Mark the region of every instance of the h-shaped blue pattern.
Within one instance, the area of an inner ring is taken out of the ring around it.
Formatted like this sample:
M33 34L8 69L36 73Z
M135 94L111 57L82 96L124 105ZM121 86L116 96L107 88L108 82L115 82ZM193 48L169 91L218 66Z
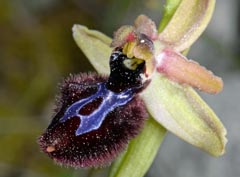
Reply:
M133 98L135 91L133 91L137 88L131 88L127 89L122 92L118 93L115 93L107 89L105 83L99 83L98 85L98 89L96 93L86 98L80 100L74 103L69 107L68 107L63 116L60 120L60 122L65 122L65 121L74 117L79 117L81 121L78 128L75 133L76 136L86 133L90 132L99 128L106 117L108 113L109 113L119 106L122 106L128 103ZM81 115L79 112L84 106L91 102L101 96L102 100L102 101L98 108L95 110L89 115Z

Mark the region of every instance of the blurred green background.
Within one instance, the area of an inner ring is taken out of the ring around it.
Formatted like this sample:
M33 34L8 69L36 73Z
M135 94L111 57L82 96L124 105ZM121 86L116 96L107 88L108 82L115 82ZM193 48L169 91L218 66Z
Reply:
M120 26L124 24L131 24L140 13L144 13L158 23L160 19L164 0L90 0L86 1L82 0L0 0L0 177L52 177L83 176L90 173L86 170L76 170L69 168L63 168L56 165L44 154L40 152L36 140L47 126L51 118L54 106L54 101L58 83L70 73L93 71L92 67L73 41L71 29L74 24L82 24L105 33L110 36ZM164 142L161 151L147 176L151 177L170 176L200 177L240 176L239 168L240 163L239 152L239 127L240 121L235 119L239 114L239 92L240 87L239 78L239 35L237 25L240 24L237 17L239 2L235 0L228 1L218 0L213 20L202 38L195 44L189 55L193 58L202 59L197 61L214 71L224 79L225 83L224 93L213 97L203 95L221 118L229 131L229 143L226 156L216 159L211 157L176 138L170 134Z

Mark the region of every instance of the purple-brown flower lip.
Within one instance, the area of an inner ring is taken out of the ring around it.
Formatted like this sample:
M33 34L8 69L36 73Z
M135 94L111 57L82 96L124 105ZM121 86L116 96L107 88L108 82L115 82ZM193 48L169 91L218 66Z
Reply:
M144 71L144 62L137 63L131 61L120 51L114 53L110 60L111 72L109 77L103 77L93 73L89 74L72 75L63 82L61 88L61 93L58 100L56 114L47 129L39 139L38 141L43 152L47 153L55 162L68 166L79 167L96 167L109 164L117 155L125 149L129 141L138 134L143 126L144 122L147 117L147 113L143 101L139 99L138 94L145 86L141 79L141 75Z

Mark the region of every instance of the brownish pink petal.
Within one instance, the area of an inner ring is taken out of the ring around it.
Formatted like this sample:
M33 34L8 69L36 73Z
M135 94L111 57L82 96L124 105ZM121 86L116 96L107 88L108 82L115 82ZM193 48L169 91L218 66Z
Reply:
M156 25L151 19L144 15L139 15L135 21L134 24L135 27L137 32L147 35L149 38L153 40L158 38L158 34L157 30Z
M136 36L135 31L133 27L133 26L126 25L121 27L114 33L114 37L113 40L111 44L111 47L115 47L114 48L118 47L122 47L125 43L135 41L137 37Z
M213 94L217 93L221 91L223 87L223 84L222 79L214 75L212 72L201 66L196 62L195 61L189 60L184 56L181 54L171 49L164 49L160 56L158 60L158 64L157 68L158 72L162 73L168 77L168 78L181 84L186 84L205 92Z

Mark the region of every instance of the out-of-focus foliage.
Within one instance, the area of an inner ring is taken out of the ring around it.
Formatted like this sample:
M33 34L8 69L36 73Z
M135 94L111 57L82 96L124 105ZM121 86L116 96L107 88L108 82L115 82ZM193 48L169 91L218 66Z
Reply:
M70 73L93 71L92 67L78 48L72 38L71 29L74 23L82 24L103 31L111 36L113 31L119 26L133 20L140 13L144 13L159 20L162 6L160 0L151 0L145 1L131 0L133 1L101 0L88 1L80 0L71 0L67 1L47 0L40 1L36 0L24 0L20 1L8 0L1 0L0 11L0 148L0 176L12 177L15 176L29 176L33 177L38 176L79 176L77 175L89 172L85 170L75 171L71 169L61 168L53 164L52 160L40 153L36 142L37 136L39 136L46 127L51 119L55 94L58 82Z

